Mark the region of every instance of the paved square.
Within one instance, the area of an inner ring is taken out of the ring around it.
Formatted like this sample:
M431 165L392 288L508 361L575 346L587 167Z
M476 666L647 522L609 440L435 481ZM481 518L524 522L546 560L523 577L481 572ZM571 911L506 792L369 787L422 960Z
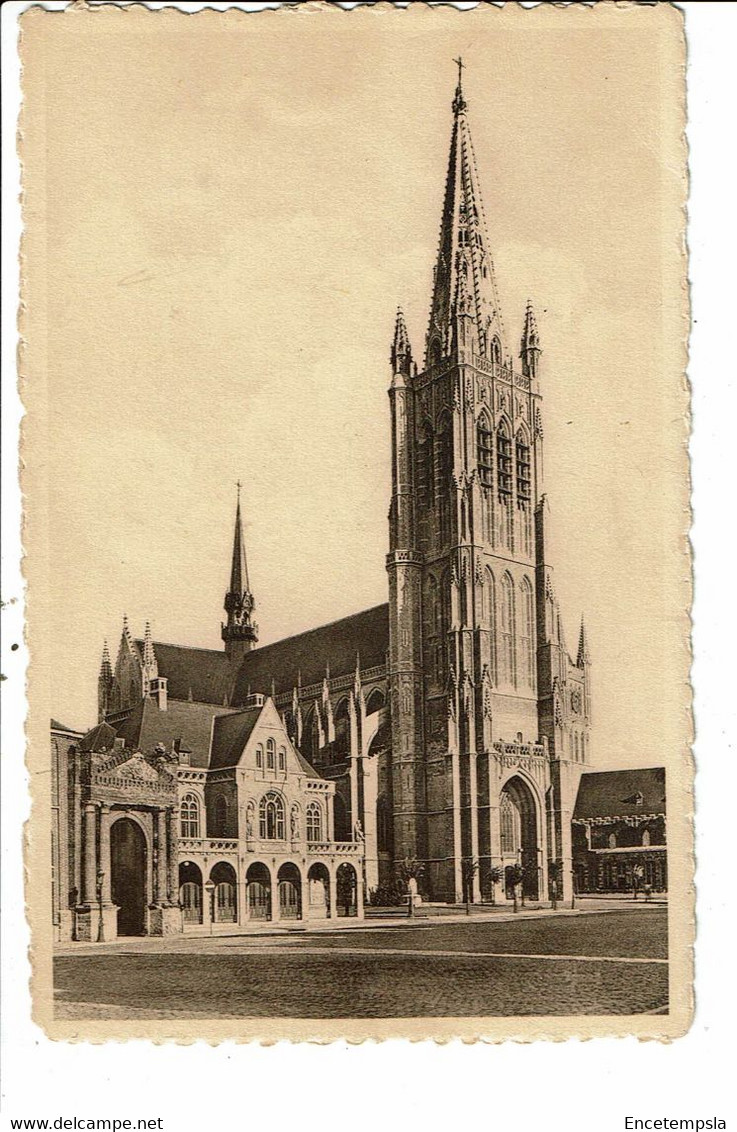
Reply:
M619 912L524 919L510 922L476 921L447 923L421 920L399 926L269 935L122 941L102 950L89 948L55 957L56 1018L149 1018L153 1019L294 1017L299 1018L374 1018L666 1013L668 1000L667 921L665 908L644 908Z

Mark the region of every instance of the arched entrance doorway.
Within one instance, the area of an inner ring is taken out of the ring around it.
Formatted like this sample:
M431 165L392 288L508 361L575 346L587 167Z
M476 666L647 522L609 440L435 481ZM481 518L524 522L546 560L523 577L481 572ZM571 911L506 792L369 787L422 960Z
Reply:
M500 832L501 852L505 868L505 886L510 899L509 884L514 863L521 865L523 870L522 889L525 898L539 899L539 868L537 807L531 789L520 776L513 776L503 787L500 799Z
M214 923L236 923L237 919L236 873L232 865L227 862L220 862L213 867L210 876L211 882L215 884L214 901Z
M301 878L299 870L293 863L289 862L282 865L279 869L278 874L279 914L281 919L298 919L302 917L301 896Z
M121 817L114 822L111 829L111 882L113 903L118 906L118 920L117 931L119 936L130 936L143 935L146 931L147 855L145 835L138 823L129 818Z
M332 913L330 907L329 874L327 867L321 862L311 864L308 873L308 914L311 919L325 919Z
M336 876L337 886L337 914L344 916L357 915L357 876L354 867L347 863L342 863L338 868Z
M263 863L254 863L248 868L246 876L246 887L249 919L256 920L267 920L271 918L271 877L268 869Z
M202 924L202 874L200 869L194 862L184 862L179 866L180 901L184 924Z

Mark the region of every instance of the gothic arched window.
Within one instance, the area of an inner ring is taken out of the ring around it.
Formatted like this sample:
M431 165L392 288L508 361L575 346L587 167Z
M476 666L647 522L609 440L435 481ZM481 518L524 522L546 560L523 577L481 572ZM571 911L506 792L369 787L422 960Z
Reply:
M525 431L520 428L516 436L516 484L518 505L530 503L531 493L530 447Z
M306 824L307 838L308 842L319 842L323 840L322 823L322 812L319 804L313 801L307 805Z
M506 421L502 420L497 429L497 484L500 499L506 503L512 495L512 465L510 432Z
M200 838L200 820L198 799L194 794L188 793L183 797L180 808L180 828L181 836L187 838Z
M493 435L490 424L486 415L482 413L477 425L477 460L479 480L482 487L491 487L493 482Z
M496 584L492 571L487 566L485 578L486 601L485 606L485 615L490 637L490 668L492 680L496 684L497 676L497 611Z
M260 837L264 840L284 840L285 834L285 815L284 802L280 795L274 792L270 792L263 796L260 802L259 811Z
M263 769L263 747L259 744L256 749L255 756L256 767L259 769Z
M500 600L501 655L502 677L509 684L516 685L515 642L515 607L514 584L508 573L502 577Z
M535 685L534 674L534 610L533 589L529 579L524 577L521 586L521 611L520 642L522 677L526 686L532 689Z
M351 740L350 731L350 720L348 700L345 696L336 707L334 715L335 741L333 751L333 761L338 762L349 757Z
M516 854L520 847L521 833L521 825L519 812L507 793L503 791L500 803L500 829L501 851L504 855Z

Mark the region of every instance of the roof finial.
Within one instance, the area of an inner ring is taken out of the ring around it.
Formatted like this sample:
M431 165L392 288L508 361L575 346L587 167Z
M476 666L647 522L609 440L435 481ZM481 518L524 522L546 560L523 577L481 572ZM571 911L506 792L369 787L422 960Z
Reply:
M237 492L237 503L240 504L240 497L241 493L242 483L239 478L236 482Z
M458 58L452 61L458 66L458 82L453 103L453 110L456 115L462 112L467 108L467 104L463 96L462 87L462 71L465 65L460 55Z

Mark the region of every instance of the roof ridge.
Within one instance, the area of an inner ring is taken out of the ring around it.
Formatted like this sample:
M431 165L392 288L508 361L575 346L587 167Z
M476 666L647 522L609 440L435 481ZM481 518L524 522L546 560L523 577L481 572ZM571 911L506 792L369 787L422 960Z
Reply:
M321 624L310 629L304 630L279 639L268 644L261 645L245 655L244 660L249 656L258 654L271 647L330 627L363 615L374 612L382 608L388 608L389 602L383 602L369 608L336 619L332 621Z
M157 647L164 647L175 648L190 651L209 652L222 657L226 660L226 654L222 650L215 648L207 648L203 646L180 645L173 642L163 641L153 641L154 650ZM144 644L143 639L138 639L134 638L134 643L139 644Z

